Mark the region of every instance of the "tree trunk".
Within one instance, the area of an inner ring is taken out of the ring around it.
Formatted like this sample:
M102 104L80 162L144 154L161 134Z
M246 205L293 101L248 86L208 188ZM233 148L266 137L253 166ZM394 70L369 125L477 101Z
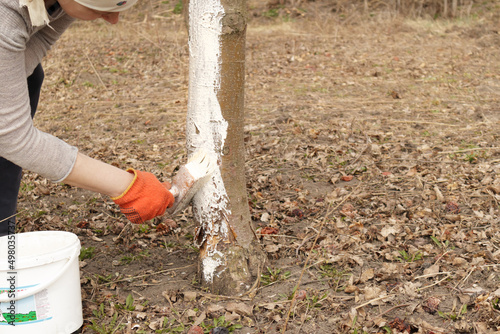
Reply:
M458 3L456 2L459 0L452 0L452 9L451 13L452 17L456 17L457 11L457 7Z
M193 212L198 225L194 241L200 248L200 273L202 284L209 287L214 293L235 294L242 293L250 287L253 280L258 279L260 269L265 257L252 230L247 197L244 164L244 77L246 21L246 4L244 0L190 0L188 10L188 21L190 58L189 91L187 125L187 145L189 154L201 147L213 152L217 155L220 168L214 174L211 180L193 199Z

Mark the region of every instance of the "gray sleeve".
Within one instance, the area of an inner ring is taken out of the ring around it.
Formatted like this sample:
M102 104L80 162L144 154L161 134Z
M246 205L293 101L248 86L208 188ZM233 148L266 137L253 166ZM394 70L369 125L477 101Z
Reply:
M54 43L59 39L62 34L71 24L75 20L63 12L57 19L51 21L50 26L45 26L33 34L26 45L26 65L27 75L30 75Z
M31 119L28 90L26 76L25 56L26 44L29 38L26 22L20 14L18 9L8 5L12 1L2 2L0 6L0 51L0 73L1 77L0 92L0 156L26 169L37 173L55 182L63 180L70 174L76 160L77 149L61 140L35 128Z

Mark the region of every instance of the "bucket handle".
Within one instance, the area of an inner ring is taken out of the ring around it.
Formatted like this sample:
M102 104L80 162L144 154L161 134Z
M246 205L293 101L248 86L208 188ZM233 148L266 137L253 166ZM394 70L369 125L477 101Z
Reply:
M16 294L15 298L8 298L8 293L0 294L0 303L4 303L12 301L16 301L36 294L45 289L61 277L71 264L73 259L79 254L79 250L77 247L74 252L68 259L68 260L60 270L58 273L57 273L50 279L46 282L38 285L33 289L28 289L23 293Z

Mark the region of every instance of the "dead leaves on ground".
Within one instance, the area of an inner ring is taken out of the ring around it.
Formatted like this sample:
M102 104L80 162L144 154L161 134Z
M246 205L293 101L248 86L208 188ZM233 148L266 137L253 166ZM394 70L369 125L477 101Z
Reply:
M392 133L380 133L364 123L329 118L322 129L311 114L303 113L303 118L270 125L276 134L293 133L291 137L283 137L277 142L272 130L247 139L249 150L259 158L249 162L250 170L265 169L265 176L249 180L252 215L258 227L256 231L269 255L279 267L286 258L295 259L296 265L303 265L306 258L311 256L303 284L310 286L326 285L331 296L351 297L338 308L345 316L343 324L345 330L383 328L388 325L394 332L421 332L448 333L451 327L455 331L480 331L485 328L495 328L495 321L499 319L494 307L495 299L490 297L490 303L477 308L475 303L463 305L460 301L468 297L466 288L476 285L483 291L495 291L500 277L498 264L500 260L498 213L498 194L496 187L500 165L492 157L484 156L482 162L461 160L466 155L445 155L438 152L454 151L437 137L434 145L440 149L435 151L428 145L412 145L402 135L400 140ZM407 133L413 124L396 125L401 133ZM264 157L260 148L262 142L273 142L274 146L266 148ZM311 143L308 128L313 128L318 134ZM325 221L323 231L319 230L330 208L336 209ZM334 268L327 280L323 281L326 267ZM305 214L299 219L291 213L299 209ZM297 282L296 273L291 276L290 288ZM272 316L277 325L284 319ZM445 135L453 138L457 135L450 131ZM434 126L430 120L427 132ZM319 311L308 316L319 316Z

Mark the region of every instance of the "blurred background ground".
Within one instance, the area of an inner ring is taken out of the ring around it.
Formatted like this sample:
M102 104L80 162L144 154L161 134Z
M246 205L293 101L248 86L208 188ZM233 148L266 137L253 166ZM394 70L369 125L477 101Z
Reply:
M155 220L143 225L130 225L108 198L59 184L52 184L30 172L24 176L19 208L19 231L64 230L75 232L82 242L81 276L85 322L83 333L163 333L186 332L194 325L200 325L206 333L213 327L225 327L236 333L278 333L289 315L287 333L494 333L500 331L500 233L499 229L500 171L500 5L496 2L458 1L454 11L452 1L393 2L381 1L253 1L249 2L246 73L246 114L247 188L252 219L270 262L253 297L216 297L198 287L197 252L192 241L195 226L189 208L180 216ZM187 35L179 3L172 1L140 1L137 7L124 15L115 27L101 22L76 22L44 60L46 77L35 125L77 146L82 152L122 168L146 170L167 181L186 160L185 133L188 75ZM292 305L290 298L300 276L299 299Z

